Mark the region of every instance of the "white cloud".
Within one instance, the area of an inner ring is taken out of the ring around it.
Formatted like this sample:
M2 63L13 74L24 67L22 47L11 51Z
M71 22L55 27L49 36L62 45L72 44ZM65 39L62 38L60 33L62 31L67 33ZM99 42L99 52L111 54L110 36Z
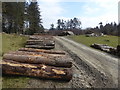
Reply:
M43 26L47 27L48 29L50 26L50 24L54 23L54 25L61 14L63 11L64 13L64 9L60 7L59 3L57 2L53 2L56 0L49 0L52 2L50 2L47 0L40 0L39 5L42 17Z
M84 7L83 5L84 11L84 13L87 15L89 15L97 13L99 10L99 8L94 8L96 7L92 8L94 7L88 7L90 6L86 5Z
M94 6L95 3L97 6L97 7L90 7L89 3L84 6L86 8L84 8L86 16L83 17L81 14L82 27L84 28L89 27L94 27L98 25L100 23L98 22L103 22L104 26L106 23L110 23L116 21L114 22L118 23L118 1L116 0L103 0L105 1L99 0L90 0L90 2L93 2L93 6ZM87 14L90 15L90 14L93 15L91 14L95 15L93 14L97 15L97 16L92 17L94 16L87 16ZM101 13L99 14L101 15L98 14L98 16L97 13Z
M98 26L99 23L102 22L104 26L106 23L117 22L118 22L118 21L117 17L116 19L117 15L113 15L105 14L106 15L102 15L97 17L80 17L82 22L82 28L90 27L94 27Z
M65 0L67 1L59 0L38 0L40 8L42 12L41 12L43 24L46 28L49 28L51 23L55 24L55 27L58 19L63 19L67 20L70 19L68 14L68 17L66 17L62 16L62 12L63 14L66 10L61 6L59 2L87 2L84 7L84 12L82 13L85 13L85 17L84 15L83 17L81 12L80 15L77 17L81 19L82 25L83 28L88 27L94 27L98 25L100 23L98 22L103 22L103 24L104 24L111 22L118 22L118 0L103 0L105 1L101 0ZM101 14L94 17L92 16L87 16L87 14L97 14L95 13L100 12ZM92 3L93 5L94 6L90 7L89 3ZM95 8L94 4L98 5ZM101 10L104 10L104 12L101 12Z
M120 3L119 1L118 12L118 20L120 24Z

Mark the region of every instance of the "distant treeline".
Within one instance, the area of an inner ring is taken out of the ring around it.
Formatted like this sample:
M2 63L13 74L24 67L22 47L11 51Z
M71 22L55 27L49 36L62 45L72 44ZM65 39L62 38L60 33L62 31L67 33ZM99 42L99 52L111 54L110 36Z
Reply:
M58 24L56 28L54 28L54 24L51 24L51 27L49 33L54 34L52 35L57 35L62 32L61 31L61 30L66 31L72 31L75 35L79 35L89 33L94 33L92 32L97 33L102 33L106 35L113 35L118 36L119 35L120 37L120 24L117 25L114 21L114 23L107 23L107 24L103 26L102 22L99 23L99 26L97 26L94 28L87 28L83 30L80 26L81 26L81 21L80 21L76 18L66 21L58 19L57 24Z
M2 28L3 32L8 33L26 34L33 34L39 32L43 32L44 29L42 25L40 11L38 7L38 6L37 2L28 2L30 3L26 2L3 2L2 5Z
M120 28L120 24L117 25L114 21L114 23L107 23L107 24L103 26L101 21L99 24L100 26L99 27L97 26L94 28L87 28L86 31L92 31L98 33L102 33L106 35L113 35L117 36L120 35L119 32Z
M77 29L81 29L80 25L81 27L81 22L78 18L74 17L75 18L65 21L67 20L59 19L57 21L57 27L54 27L54 24L51 24L50 30L66 30L64 29L70 30Z

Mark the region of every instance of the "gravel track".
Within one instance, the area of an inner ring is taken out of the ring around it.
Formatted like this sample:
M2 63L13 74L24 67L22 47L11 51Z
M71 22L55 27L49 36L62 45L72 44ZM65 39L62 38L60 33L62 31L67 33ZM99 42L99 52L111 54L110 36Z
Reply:
M65 41L62 39L58 37L54 37L55 39L56 44L55 49L56 50L61 50L66 51L71 60L73 64L72 68L73 72L73 77L71 81L67 82L63 81L51 80L47 80L35 78L31 78L28 82L26 86L26 88L51 88L56 90L58 88L72 88L70 89L75 88L115 88L116 86L114 84L113 80L110 78L113 76L109 75L106 75L102 70L102 72L96 68L95 68L92 66L83 61L81 57L78 55L80 53L76 51L76 53L72 52L74 51L74 48L76 48L79 50L79 48L75 46L74 46L66 41ZM70 45L71 45L74 47L73 49ZM76 54L77 52L78 54ZM72 49L69 49L70 48Z
M91 73L95 74L92 76L96 76L99 83L99 85L104 86L104 85L101 84L105 84L105 88L106 87L117 87L118 85L118 58L109 54L102 52L96 50L88 47L84 45L71 40L64 37L55 37L56 41L59 42L59 45L63 46L65 51L69 52L69 53L73 58L73 59L77 64L80 68L80 66L85 68L87 73ZM75 58L73 57L76 56ZM76 59L79 58L78 60Z

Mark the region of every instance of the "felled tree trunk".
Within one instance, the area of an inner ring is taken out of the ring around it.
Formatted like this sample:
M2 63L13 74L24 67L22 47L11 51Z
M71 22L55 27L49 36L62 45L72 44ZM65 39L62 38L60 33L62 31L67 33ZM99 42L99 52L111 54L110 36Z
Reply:
M67 68L57 68L52 66L48 66L43 64L35 65L37 64L31 64L19 63L14 61L6 60L2 60L4 61L0 62L0 66L2 66L2 73L5 74L18 75L22 75L35 77L47 79L57 79L64 80L68 80L68 81L72 79L72 70Z
M56 43L46 42L27 42L26 45L39 45L50 46L54 46L55 44Z
M32 39L25 41L27 42L43 42L43 40L38 40L40 39L36 40L30 40Z
M35 40L40 40L38 39L47 40L53 40L53 37L51 36L39 36L33 35L35 36L30 36L30 38L28 39Z
M19 51L23 51L32 52L41 52L51 54L61 54L65 55L66 53L63 51L59 51L47 50L36 49L30 48L20 48Z
M31 48L44 49L54 49L56 47L54 46L46 46L34 45L25 45L26 48Z
M44 39L33 40L29 39L31 40L27 40L27 42L49 42L54 43L56 41L50 40L42 40Z
M49 65L60 67L72 67L72 62L68 59L64 57L54 57L50 56L52 57L48 56L45 56L41 54L28 54L30 55L23 53L24 54L17 53L19 54L15 53L17 54L13 53L7 53L9 54L4 54L3 59L13 60L16 61L26 63L40 64L44 64Z
M27 44L29 41L30 43L39 42L39 43L44 42L54 43L56 41L50 40L43 40L39 39L41 40L27 40Z
M65 60L67 59L65 58L69 56L62 54L52 54L40 52L34 52L20 51L15 51L13 52L13 51L6 54L9 54L22 55L27 55L40 56L45 57L51 59L57 58L55 59L60 58L64 58L61 60Z

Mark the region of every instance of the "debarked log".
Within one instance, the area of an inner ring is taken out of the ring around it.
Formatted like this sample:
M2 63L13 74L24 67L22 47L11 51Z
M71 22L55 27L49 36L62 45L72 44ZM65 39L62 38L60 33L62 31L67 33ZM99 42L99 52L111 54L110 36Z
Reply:
M31 48L44 49L54 49L56 47L54 46L46 46L34 45L25 45L26 48Z
M23 51L34 52L41 52L51 54L61 54L65 55L66 53L63 51L59 51L47 50L36 49L30 48L20 48L19 51Z
M2 73L4 74L17 75L21 75L35 77L47 79L53 79L66 80L68 81L72 79L72 70L69 68L59 68L51 66L49 66L42 64L37 65L39 64L29 64L21 63L9 60L2 60L4 61L0 62L0 66L2 66Z
M60 57L58 57L54 58L56 57L50 58L46 56L40 55L25 55L27 54L24 55L8 53L9 54L4 54L3 57L3 59L7 59L12 60L19 62L27 63L38 64L43 64L55 66L60 67L66 67L67 68L72 67L72 63L68 57L68 59L63 57L64 58Z

